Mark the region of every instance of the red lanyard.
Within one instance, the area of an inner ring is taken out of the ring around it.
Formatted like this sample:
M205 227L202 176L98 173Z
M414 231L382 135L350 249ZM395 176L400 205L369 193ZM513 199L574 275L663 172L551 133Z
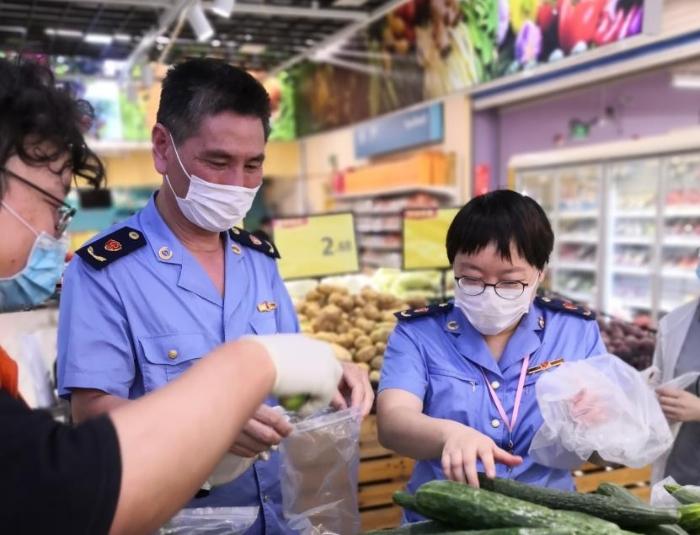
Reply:
M519 410L521 404L525 381L529 364L530 356L526 355L523 361L518 385L515 398L512 416L510 422L508 420L507 415L501 402L495 390L487 378L482 368L481 372L488 389L493 402L502 420L512 435L514 429L517 421Z

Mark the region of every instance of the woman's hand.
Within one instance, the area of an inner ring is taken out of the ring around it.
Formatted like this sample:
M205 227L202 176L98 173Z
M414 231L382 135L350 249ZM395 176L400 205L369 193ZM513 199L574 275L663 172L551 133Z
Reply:
M471 428L451 421L445 433L444 445L442 456L442 466L446 478L455 481L468 484L473 487L478 488L479 484L477 472L477 462L481 460L487 477L492 478L496 476L495 464L498 462L512 467L523 463L522 457L513 455L498 447L493 440L481 433Z
M661 407L667 419L671 421L680 422L687 422L700 421L700 398L687 391L673 388L659 388L656 391Z

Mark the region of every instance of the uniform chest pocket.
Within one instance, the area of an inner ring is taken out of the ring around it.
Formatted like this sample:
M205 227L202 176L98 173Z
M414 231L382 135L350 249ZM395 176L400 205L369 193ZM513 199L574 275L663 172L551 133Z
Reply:
M478 414L482 396L481 390L483 379L472 373L458 369L428 366L429 379L430 385L428 396L424 404L424 412L430 416L458 421L466 425L470 425L470 419Z
M168 335L140 338L139 341L143 355L142 368L145 390L150 391L154 390L173 380L181 374L212 349L202 333L186 334Z
M268 312L257 312L250 321L250 328L252 332L259 335L268 334L273 334L277 332L277 326L276 317L273 311Z

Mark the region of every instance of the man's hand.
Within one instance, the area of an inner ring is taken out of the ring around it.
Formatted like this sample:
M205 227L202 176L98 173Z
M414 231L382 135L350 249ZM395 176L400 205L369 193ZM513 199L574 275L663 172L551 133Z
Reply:
M673 388L659 388L656 391L661 407L667 419L676 422L687 422L700 421L700 398L687 391Z
M595 426L606 422L609 418L606 403L597 395L583 387L574 397L569 400L569 409L572 419L577 422L589 426Z
M339 385L338 390L331 403L333 407L339 410L348 408L348 399L351 407L360 407L362 417L367 416L371 410L374 400L374 393L369 379L368 372L354 363L342 362L343 374Z
M274 446L278 445L284 437L288 436L292 432L292 427L287 421L283 413L263 404L256 412L254 416L245 426L230 451L231 453L243 457L254 457L267 451Z

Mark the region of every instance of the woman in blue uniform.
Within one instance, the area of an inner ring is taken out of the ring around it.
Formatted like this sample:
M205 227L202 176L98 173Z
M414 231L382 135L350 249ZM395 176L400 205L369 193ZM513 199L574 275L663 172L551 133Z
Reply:
M382 445L418 460L408 488L412 491L427 481L446 478L478 486L477 472L511 478L542 486L573 489L571 473L538 465L528 457L529 444L542 423L534 388L538 379L560 364L606 353L593 312L565 302L536 297L536 291L543 279L555 240L546 214L535 201L510 190L499 190L475 198L460 210L450 226L446 239L447 253L456 278L455 301L397 314L400 320L388 343L380 385L378 401L379 434Z

